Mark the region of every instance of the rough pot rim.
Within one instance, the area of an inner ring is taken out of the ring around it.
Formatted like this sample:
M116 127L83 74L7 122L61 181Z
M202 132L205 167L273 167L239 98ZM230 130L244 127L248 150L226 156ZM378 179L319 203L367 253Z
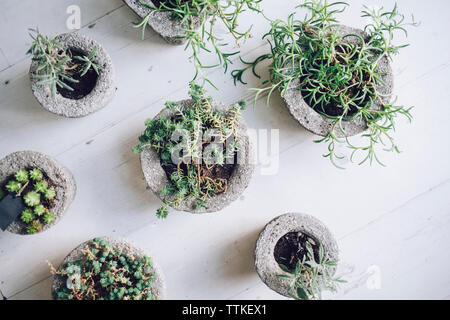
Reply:
M103 108L110 102L113 97L116 90L115 85L115 73L111 58L104 48L96 41L87 36L75 32L61 34L56 37L66 48L75 48L87 55L95 46L98 49L93 61L103 68L99 72L96 84L90 93L80 99L72 99L66 98L57 92L53 98L47 85L38 85L39 80L32 77L38 66L37 61L32 61L29 72L30 81L32 92L39 103L47 110L58 115L70 118L77 118L86 116Z
M73 262L83 257L82 249L87 245L91 244L94 239L101 239L106 241L114 248L124 249L126 257L130 255L141 258L145 256L150 257L152 262L152 266L149 271L149 273L154 272L156 276L152 290L153 295L156 297L156 300L160 300L164 299L166 292L165 280L160 266L156 263L151 255L147 254L145 250L141 248L133 242L122 238L110 237L99 237L88 240L80 244L71 251L63 260L58 267L57 270L58 272L63 266L69 262ZM61 287L63 281L59 275L54 275L52 281L51 290L52 300L59 300L56 294L56 289Z
M76 185L75 180L71 172L52 157L36 151L19 151L10 154L0 160L0 183L2 183L17 170L29 167L34 167L38 168L45 173L55 186L56 192L55 204L51 212L55 215L55 221L44 225L42 231L35 234L39 234L49 229L55 225L60 221L72 202L76 194ZM26 231L26 224L19 220L13 222L6 231L16 234L25 235L29 235Z
M330 131L333 125L333 120L327 118L320 114L311 107L308 104L303 98L300 90L298 88L301 80L297 79L290 85L283 98L291 114L304 128L313 133L322 136L326 136ZM386 87L381 84L377 85L377 89L384 97L381 99L383 104L389 103L393 92L394 82L393 72L388 58L385 56L380 61L378 65L378 71L386 74L382 75L382 79L387 85ZM338 137L348 137L356 135L363 132L367 129L367 125L364 120L355 118L349 121L343 121L343 128L346 134L345 135L338 129L333 130ZM342 36L350 34L357 34L367 39L368 35L363 30L343 25L339 25L339 31ZM371 107L378 109L382 108L380 103L376 103ZM357 39L353 37L348 41L351 43L358 43Z
M169 11L158 11L147 8L139 4L137 0L123 0L140 18L144 18L151 14L147 24L159 35L166 41L171 44L178 45L184 44L187 40L185 36L186 34L180 21L172 18L172 13ZM194 17L194 25L196 29L200 27L201 23L201 19L197 17ZM142 0L142 2L154 5L151 0Z
M238 143L242 146L238 153L238 159L232 174L228 182L228 189L223 193L219 194L212 198L209 198L204 209L198 210L193 209L195 199L190 199L183 202L180 206L172 209L197 214L215 212L220 211L237 199L244 191L247 187L252 177L254 169L254 165L252 159L252 147L250 139L247 132L247 127L243 118L240 118L237 128L238 136ZM166 173L160 163L160 157L151 147L140 154L140 160L145 179L150 190L162 200L166 199L161 193L163 187L169 183ZM231 108L221 103L213 100L211 103L214 109L227 111ZM165 108L153 118L168 117L174 113L170 110ZM187 99L176 102L183 107L190 107L193 103L193 99Z
M324 252L328 255L330 259L337 260L339 255L338 248L335 238L323 222L310 215L301 213L288 213L279 216L271 220L264 228L261 232L257 241L255 251L255 264L256 270L261 280L270 288L281 295L291 297L288 291L289 285L289 281L281 278L277 275L286 274L279 266L274 257L274 250L277 243L284 235L290 232L302 232L312 237L320 243L324 247Z

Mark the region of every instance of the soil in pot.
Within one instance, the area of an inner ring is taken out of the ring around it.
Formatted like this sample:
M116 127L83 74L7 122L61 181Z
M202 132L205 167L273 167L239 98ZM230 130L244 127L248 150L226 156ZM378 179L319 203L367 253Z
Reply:
M298 262L298 261L302 261L305 256L307 257L307 250L306 243L309 242L313 249L315 260L317 263L319 260L319 245L317 241L312 237L304 233L300 232L289 232L279 239L275 246L274 253L274 257L277 263L286 266L289 270L294 271Z
M173 8L175 8L177 4L177 0L152 0L154 6L158 8L162 3L168 7ZM189 1L187 0L181 0L180 3L181 4L183 4Z
M46 224L54 221L54 215L52 214L52 210L55 206L55 193L51 199L47 199L42 193L44 190L37 192L41 194L39 206L40 204L46 209L39 214L36 214L36 207L25 206L25 211L34 212L34 214L29 214L31 221L23 220L23 211L18 215L15 222L19 224L25 232L29 234L41 232ZM38 181L33 181L30 177L27 182L21 184L20 190L16 194L15 192L11 193L15 197L23 197L29 193L37 190L36 187L37 183L41 183L42 188L55 190L56 186L46 174L47 173L41 171L42 173L42 179ZM6 184L11 181L15 181L15 175L12 174L0 184L0 194L6 195L10 192L6 189ZM28 173L29 171L36 168L27 167L29 168L24 168Z
M93 90L97 83L98 75L92 67L89 69L85 75L81 76L83 65L79 63L73 66L75 67L71 72L71 77L79 82L75 83L62 78L62 81L73 89L73 91L68 89L57 86L57 90L59 94L66 98L76 100L80 99L88 95ZM69 48L68 51L69 55L73 57L78 56L83 56L86 54L81 51L74 48Z

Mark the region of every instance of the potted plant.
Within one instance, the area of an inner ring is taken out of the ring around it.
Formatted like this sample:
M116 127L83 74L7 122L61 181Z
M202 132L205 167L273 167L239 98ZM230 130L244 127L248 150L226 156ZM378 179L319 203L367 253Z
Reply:
M339 283L344 281L334 276L338 260L338 248L335 240L328 228L319 220L309 215L296 213L288 213L275 218L265 226L257 241L255 252L255 264L258 275L266 285L279 294L296 299L306 300L313 299L321 299L321 292L325 290L336 291Z
M109 103L115 92L113 64L110 57L100 44L86 36L76 33L68 33L50 37L42 35L38 30L31 29L30 35L33 41L28 53L33 56L30 71L30 78L32 91L37 100L44 108L53 113L67 117L83 117L101 109Z
M221 103L206 97L203 88L191 82L190 99L177 102L167 102L166 107L153 119L146 122L146 129L139 139L139 143L134 149L134 153L139 153L143 172L149 188L162 199L163 205L157 210L157 216L163 218L167 216L169 206L181 211L196 213L212 212L219 211L238 198L248 185L252 175L254 167L251 160L251 146L247 132L247 127L241 116L241 111L245 106L245 102L239 102L230 108Z
M399 114L411 120L410 109L395 104L392 98L393 78L390 62L395 54L406 45L395 45L394 40L398 32L406 32L407 26L416 25L413 21L409 24L395 6L392 11L387 11L365 8L362 15L369 20L363 30L348 27L339 23L335 16L345 9L346 3L341 2L329 3L323 0L311 0L299 6L308 10L310 14L303 19L299 19L292 13L286 21L278 20L272 21L270 30L265 36L271 45L271 52L261 56L252 62L246 62L246 67L232 72L235 81L241 81L245 71L250 69L259 77L254 68L261 62L268 59L271 63L269 85L263 88L253 90L256 94L255 100L263 93L268 92L268 102L274 90L279 90L293 116L308 130L324 138L316 141L328 143L328 153L324 156L329 158L333 164L337 165L335 160L344 157L336 152L337 144L343 143L352 150L351 160L356 153L362 153L359 163L375 160L381 164L376 152L377 147L381 145L387 150L400 152L391 135L396 126L394 120ZM362 140L368 142L358 146L351 142L348 137L364 132Z
M0 219L2 229L17 234L35 234L49 229L59 221L70 205L75 196L76 188L75 181L71 173L54 159L41 153L32 151L19 151L11 154L0 160Z
M156 300L163 299L165 291L164 281L160 269L144 251L124 240L105 237L94 239L83 243L73 250L63 261L57 270L49 263L51 272L54 276L52 284L52 296L54 300Z
M214 52L218 58L218 65L223 65L226 72L231 57L239 53L239 51L225 52L224 48L228 45L220 36L216 35L215 26L217 21L221 22L237 43L241 41L245 42L251 35L251 28L243 30L238 29L238 18L246 10L260 13L259 5L262 0L188 0L123 0L142 19L139 23L134 23L135 27L142 29L142 38L144 38L145 29L148 24L168 42L174 44L186 44L185 50L189 49L191 53L190 58L194 64L196 72L194 81L203 68L212 68L201 62L200 52ZM202 79L212 84L203 74Z

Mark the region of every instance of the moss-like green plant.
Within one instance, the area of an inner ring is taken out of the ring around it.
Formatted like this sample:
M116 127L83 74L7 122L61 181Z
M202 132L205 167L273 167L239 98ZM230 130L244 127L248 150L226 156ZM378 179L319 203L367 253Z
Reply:
M241 41L245 42L251 35L251 28L244 30L239 30L238 25L238 21L239 17L243 12L248 10L260 13L259 5L262 0L183 0L152 1L156 6L151 5L140 0L137 2L143 7L158 11L168 11L172 13L172 18L180 20L184 26L185 34L183 37L188 41L184 50L190 50L191 54L190 59L193 63L195 67L195 76L193 80L197 79L200 73L203 80L214 86L201 71L202 69L216 67L222 65L226 72L228 65L232 63L230 58L240 52L236 50L227 53L223 49L229 45L220 37L215 33L215 26L218 21L222 23L237 43ZM201 61L200 52L216 53L218 60L218 65L206 65ZM153 13L152 12L140 22L133 25L138 28L142 28L142 38L144 38L145 29L150 18ZM200 20L200 27L195 22L196 18Z
M322 245L319 246L317 257L316 260L312 246L308 241L306 243L307 254L303 256L303 259L298 261L295 270L291 270L282 264L279 265L282 270L288 274L280 274L279 277L290 282L289 288L288 290L292 298L300 300L311 300L321 299L322 295L322 291L327 290L333 292L337 291L338 284L346 281L334 276L337 264L337 260L331 260L324 252Z
M58 271L51 265L51 273L58 275L64 279L63 284L68 284L56 289L56 295L59 299L68 300L151 300L155 299L152 290L155 274L148 271L152 266L152 260L148 257L136 257L132 256L112 247L108 242L102 239L95 239L83 249L83 257L76 261L68 263Z
M51 223L55 220L55 215L51 213L52 201L56 196L56 192L53 186L49 186L49 181L39 169L35 168L31 168L30 170L23 169L17 170L3 186L0 185L0 201L6 193L10 193L17 197L22 197L26 207L20 215L19 219L26 224L25 227L28 233L31 234L39 232L43 229L44 225Z
M38 29L30 29L30 37L34 40L27 54L33 54L33 60L38 62L38 66L35 73L32 74L32 77L39 80L38 84L47 85L49 88L52 96L54 98L58 87L73 91L71 84L80 82L74 78L75 72L78 72L82 78L87 72L91 68L98 74L101 67L92 61L97 51L95 46L87 56L73 56L71 52L60 42L56 38L56 36L49 37L41 34ZM80 64L83 68L77 68Z
M167 102L166 106L175 114L170 118L162 118L151 120L147 120L145 133L139 137L139 143L134 149L134 153L140 153L148 148L152 148L159 154L162 166L166 172L170 183L162 189L162 195L165 196L164 205L157 210L157 216L164 219L168 213L168 206L177 207L185 200L192 198L196 199L195 210L201 210L205 205L208 199L226 191L228 181L226 176L231 173L234 167L236 153L239 147L236 129L241 115L241 111L245 106L245 102L236 103L226 114L219 110L214 110L211 103L213 99L206 97L203 88L196 84L191 83L190 95L193 101L193 106L185 107L173 102Z
M392 136L395 125L394 119L399 114L411 120L410 108L382 102L384 96L378 91L379 86L388 86L382 79L383 74L378 71L379 61L385 57L389 59L407 45L396 45L393 41L399 31L407 35L406 27L418 25L413 21L408 23L403 15L399 13L396 5L391 11L373 10L365 7L363 14L369 21L364 30L368 36L364 38L357 34L350 34L343 37L339 32L339 21L334 17L345 9L346 2L329 3L325 0L312 0L298 6L309 11L309 15L302 19L298 19L295 14L291 14L286 21L276 20L271 22L271 29L264 37L270 42L271 52L258 57L254 62L246 62L246 68L231 72L236 81L241 81L245 70L251 70L259 77L255 70L256 66L264 60L271 61L270 79L264 82L268 86L252 90L256 92L255 101L263 93L268 92L267 102L274 90L279 90L283 97L292 86L293 82L299 80L298 89L309 106L325 117L332 120L332 128L324 138L317 141L328 143L328 153L324 155L330 159L337 167L336 160L344 157L336 153L336 145L342 143L352 150L351 159L358 153L363 153L359 163L378 161L382 165L375 151L380 145L384 150L400 152ZM343 122L355 119L364 121L369 128L362 137L368 142L359 147L346 138L339 138L337 133L344 135ZM359 44L350 43L348 39L356 39Z

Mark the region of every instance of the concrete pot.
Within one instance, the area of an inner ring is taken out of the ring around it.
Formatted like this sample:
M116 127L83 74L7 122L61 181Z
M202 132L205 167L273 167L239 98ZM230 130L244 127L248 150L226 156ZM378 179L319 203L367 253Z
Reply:
M318 243L322 245L325 253L331 259L338 260L338 247L336 241L331 233L328 229L322 222L310 215L297 213L290 213L279 216L268 223L260 234L256 244L255 255L255 264L257 273L263 282L270 288L283 296L290 297L288 290L289 286L289 281L280 278L279 275L286 274L279 266L274 257L274 250L277 243L285 234L292 232L301 232L306 234L315 239Z
M173 14L168 11L160 11L152 10L144 6L140 5L138 0L123 0L140 18L144 18L151 14L152 14L148 21L148 25L166 41L171 44L178 45L184 44L186 41L186 33L183 29L187 28L177 19L172 18ZM194 28L199 28L201 24L201 19L197 17L194 17ZM141 0L141 2L150 5L154 5L151 0Z
M42 232L47 230L58 223L70 205L74 198L76 193L76 186L74 178L70 171L57 162L55 159L41 153L33 151L19 151L11 154L0 160L0 183L3 184L7 178L14 174L15 171L22 169L35 167L41 170L55 186L56 196L54 206L51 211L55 216L55 221L49 224L44 225ZM12 233L24 235L29 235L26 231L26 224L22 222L19 218L10 225L7 230Z
M303 98L300 89L299 91L300 80L298 79L291 83L283 98L286 103L289 110L296 120L304 127L312 133L322 136L327 136L333 125L333 120L328 119L317 112L311 107L307 103ZM390 97L393 90L393 73L389 61L387 57L383 57L378 64L378 72L387 73L380 78L388 85L386 86L379 84L377 90L383 95L382 104L386 104L390 102ZM348 121L343 121L343 127L345 135L338 129L335 129L335 133L338 137L351 136L357 135L367 129L367 125L364 120L356 119ZM350 34L356 34L367 40L368 36L364 31L346 26L340 26L339 31L342 36ZM360 40L354 37L350 37L347 41L353 44L359 44ZM380 110L382 106L379 101L372 106L372 109Z
M96 84L92 91L81 99L69 99L56 92L55 97L51 97L50 89L45 85L38 85L39 80L32 77L38 65L36 61L31 62L30 73L31 88L34 95L38 101L46 110L59 115L72 118L84 117L105 107L111 100L116 90L115 85L115 74L111 58L105 50L100 44L86 36L76 33L67 33L57 36L57 40L64 44L65 48L72 48L80 51L87 55L95 47L99 48L93 61L103 68L99 72Z
M123 251L121 252L128 257L132 256L137 258L141 258L148 255L141 249L128 241L122 239L106 237L100 237L109 243L113 249L118 249ZM152 260L152 267L149 269L147 274L155 273L155 278L152 289L152 292L156 299L160 300L164 299L166 289L165 286L165 282L160 267ZM60 265L57 270L60 271L67 263L76 261L81 259L84 257L83 250L86 246L92 244L93 239L79 245L66 256ZM67 285L62 276L56 275L53 278L51 289L52 298L55 300L59 300L56 294L56 290L62 286Z
M238 125L237 132L240 149L238 153L238 159L231 177L228 182L228 187L226 191L208 200L205 208L201 210L194 210L195 199L190 199L185 201L178 207L173 209L194 213L203 213L220 211L238 198L247 187L254 171L254 166L251 160L252 148L247 131L247 127L243 119L241 118ZM160 163L160 157L154 149L149 148L142 153L140 157L142 169L149 188L162 200L166 199L161 193L162 188L169 183L166 173ZM155 119L163 117L171 117L174 113L170 110L166 108L156 115ZM213 108L225 111L230 109L222 103L214 101L212 103ZM179 105L186 108L192 106L194 100L184 100L178 102Z

